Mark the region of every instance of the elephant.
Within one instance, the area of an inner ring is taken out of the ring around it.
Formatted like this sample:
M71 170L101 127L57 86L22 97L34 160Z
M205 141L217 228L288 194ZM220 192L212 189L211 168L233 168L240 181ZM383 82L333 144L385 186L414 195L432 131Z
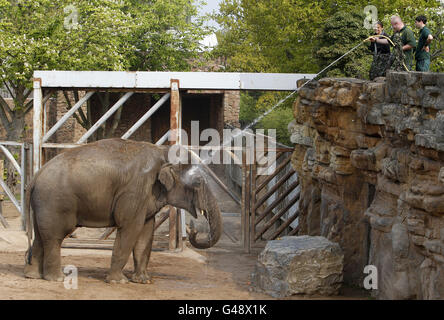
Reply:
M210 248L218 242L222 232L222 219L218 204L208 185L207 181L202 173L189 165L168 162L168 153L171 146L159 146L146 142L118 139L101 140L64 151L46 163L34 176L27 189L26 208L29 222L32 209L35 238L27 253L24 272L26 278L41 278L52 281L63 281L64 275L61 270L61 242L78 227L102 228L107 227L117 227L117 232L112 253L111 266L106 278L106 282L115 283L125 283L129 281L122 271L132 251L134 262L134 272L129 280L136 283L151 283L151 276L146 272L153 241L156 212L168 205L184 209L196 218L199 213L204 215L209 225L209 232L199 233L192 227L188 230L190 243L193 247L201 249Z

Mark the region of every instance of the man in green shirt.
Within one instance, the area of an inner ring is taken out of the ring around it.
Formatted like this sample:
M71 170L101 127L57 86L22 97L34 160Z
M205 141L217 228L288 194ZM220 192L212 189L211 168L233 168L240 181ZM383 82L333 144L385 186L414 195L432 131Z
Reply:
M427 20L425 16L418 16L415 20L415 26L421 30L416 49L415 53L416 65L416 71L423 71L421 72L429 71L430 65L430 52L429 45L433 38L430 31L426 26Z
M404 62L407 67L411 72L412 68L414 51L416 47L416 40L412 30L406 27L399 16L391 16L391 23L392 27L395 32L394 36L392 37L392 41L399 35L401 38L402 45L402 49L404 54ZM379 44L388 44L388 40L384 39L375 38L370 40Z

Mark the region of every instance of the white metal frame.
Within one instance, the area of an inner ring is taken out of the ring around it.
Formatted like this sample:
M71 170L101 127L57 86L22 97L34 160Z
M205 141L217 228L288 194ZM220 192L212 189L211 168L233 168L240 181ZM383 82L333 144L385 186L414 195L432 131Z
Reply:
M147 72L81 71L35 71L33 82L34 95L33 106L33 172L36 173L42 167L42 148L69 148L84 144L91 135L101 126L136 92L161 92L165 94L121 137L126 140L139 128L169 99L171 104L170 129L155 143L160 145L166 142L169 138L172 143L181 143L180 130L182 126L182 116L180 98L180 90L231 90L294 91L298 89L297 81L303 79L312 80L315 74L246 73L198 72ZM75 144L48 143L49 138L80 108L88 101L95 92L108 90L126 92ZM46 113L44 107L45 101L42 97L43 89L64 90L82 90L87 92L55 125L46 132ZM170 210L170 221L176 221L176 214L174 210ZM170 237L170 249L182 244L172 243ZM178 215L184 222L184 213L182 209ZM175 232L174 222L170 227L170 233ZM174 129L178 129L175 136L170 136ZM185 227L183 222L181 234L185 234Z
M179 79L181 90L195 89L210 90L262 90L285 91L293 91L297 89L297 81L301 79L310 79L314 78L314 74L267 73L238 73L216 72L153 72L97 71L34 71L34 78L41 78L41 86L48 88L116 88L139 89L169 89L171 86L170 79Z
M35 71L33 82L34 95L33 136L33 173L37 172L42 165L42 148L46 147L53 148L66 148L84 144L91 135L129 99L134 92L141 90L161 89L174 91L176 84L180 83L180 90L258 90L291 91L297 90L297 81L301 79L313 79L315 74L246 73L200 72L136 72L114 71ZM97 91L110 89L127 91L124 96L109 109L75 144L69 144L47 143L50 137ZM44 110L44 100L41 93L44 88L49 89L70 90L74 89L88 91L56 124L45 133L46 116ZM171 97L171 93L167 93L141 117L121 138L127 139L139 128ZM169 131L155 144L162 144L169 138ZM181 129L181 117L179 117L177 129Z
M0 178L0 185L11 201L20 213L22 222L22 230L26 230L25 203L25 189L27 178L27 165L30 160L27 154L29 147L26 143L21 143L10 141L0 141L0 150L13 165L17 171L20 177L20 201L16 198L3 179L3 172ZM20 147L21 158L20 165L16 160L13 155L5 146L9 146Z

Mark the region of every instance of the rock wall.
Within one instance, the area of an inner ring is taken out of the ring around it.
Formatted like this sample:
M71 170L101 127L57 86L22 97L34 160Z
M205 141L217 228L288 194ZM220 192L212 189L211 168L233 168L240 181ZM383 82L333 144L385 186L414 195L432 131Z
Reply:
M378 270L378 289L372 292L380 299L444 299L444 74L412 72L391 72L384 78L379 78L372 82L354 79L324 79L312 82L303 87L294 106L295 119L289 126L292 141L296 144L292 163L300 177L302 189L300 205L300 235L320 235L340 244L344 252L344 279L346 283L363 286L364 265L375 265Z

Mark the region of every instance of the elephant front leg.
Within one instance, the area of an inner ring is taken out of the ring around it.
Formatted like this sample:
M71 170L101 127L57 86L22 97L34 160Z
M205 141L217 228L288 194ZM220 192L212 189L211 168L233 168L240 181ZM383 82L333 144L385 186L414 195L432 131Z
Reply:
M151 277L147 271L147 267L149 260L151 252L154 235L155 218L154 217L146 221L137 241L133 251L134 265L134 272L131 278L131 281L137 283L152 283Z
M106 282L113 283L126 283L129 281L123 273L123 269L127 262L130 254L136 243L137 237L141 230L143 225L135 223L134 224L125 226L118 229L113 249L111 264L111 268L109 273L106 279Z

